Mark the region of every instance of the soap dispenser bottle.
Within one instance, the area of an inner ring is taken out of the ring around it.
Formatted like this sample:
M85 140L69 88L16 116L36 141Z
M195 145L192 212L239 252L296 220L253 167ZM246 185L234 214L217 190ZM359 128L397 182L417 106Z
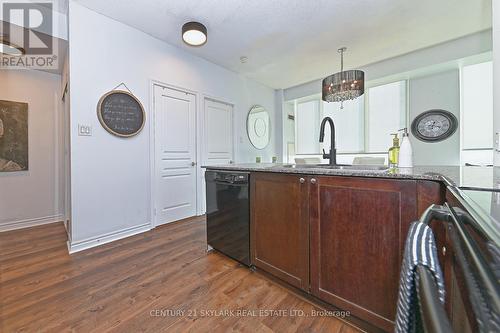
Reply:
M389 167L393 168L398 166L399 152L400 151L398 133L394 133L390 135L394 135L393 142L393 146L389 149L388 154L388 163Z
M412 147L410 142L408 133L407 128L404 128L399 131L403 131L401 144L399 154L399 167L413 167L413 156Z

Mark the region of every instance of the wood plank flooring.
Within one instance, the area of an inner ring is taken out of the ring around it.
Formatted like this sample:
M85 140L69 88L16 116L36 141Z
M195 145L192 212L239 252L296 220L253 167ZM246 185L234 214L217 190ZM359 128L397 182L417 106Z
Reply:
M193 218L157 228L151 231L71 255L67 253L65 228L62 223L0 233L0 332L325 332L350 333L360 331L335 317L308 317L316 307L279 285L218 253L205 253L205 218ZM265 314L259 310L269 310Z

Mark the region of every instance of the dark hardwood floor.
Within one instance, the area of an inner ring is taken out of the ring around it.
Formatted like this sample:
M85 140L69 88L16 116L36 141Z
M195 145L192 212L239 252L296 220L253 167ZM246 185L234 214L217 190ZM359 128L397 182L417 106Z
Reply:
M207 254L205 250L205 218L193 218L157 228L151 231L71 255L67 253L65 228L61 223L8 232L0 233L0 332L241 332L359 332L355 328L335 317L311 317L312 311L319 309L288 290L273 282L257 272L253 272L218 253ZM277 312L260 315L260 310L285 310L287 317ZM296 317L288 310L295 310Z

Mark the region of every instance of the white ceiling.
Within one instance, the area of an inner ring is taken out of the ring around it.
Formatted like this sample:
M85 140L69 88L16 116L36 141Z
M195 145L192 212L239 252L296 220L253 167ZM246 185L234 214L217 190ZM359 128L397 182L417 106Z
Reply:
M136 28L167 42L187 50L210 61L247 76L274 88L285 88L325 76L339 70L340 62L336 49L347 45L345 65L350 68L368 64L491 28L491 0L262 0L75 0L84 6ZM208 31L208 43L198 48L186 46L181 39L181 26L190 19L206 24ZM249 57L244 65L240 61L240 56Z

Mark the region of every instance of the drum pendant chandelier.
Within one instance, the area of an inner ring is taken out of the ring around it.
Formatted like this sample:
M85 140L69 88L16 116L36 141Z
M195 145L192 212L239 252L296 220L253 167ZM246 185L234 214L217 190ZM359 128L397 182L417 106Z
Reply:
M344 53L347 49L345 46L337 50L341 55L341 71L325 78L322 82L322 100L328 102L341 102L341 109L343 109L343 101L352 100L364 94L364 72L360 70L350 70L344 71L343 66L343 59Z

